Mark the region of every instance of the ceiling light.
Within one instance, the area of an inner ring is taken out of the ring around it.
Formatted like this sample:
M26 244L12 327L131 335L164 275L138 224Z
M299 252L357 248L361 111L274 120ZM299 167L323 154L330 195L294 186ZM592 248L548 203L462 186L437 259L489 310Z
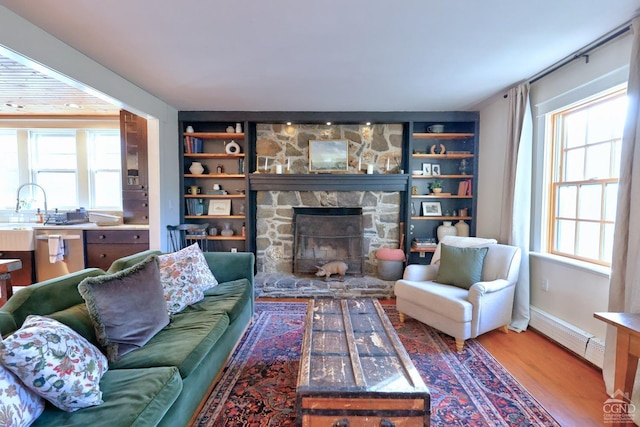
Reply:
M69 108L79 109L83 108L79 105L74 103L66 103L65 106Z
M6 103L5 105L8 107L21 109L22 108L25 106L14 103Z

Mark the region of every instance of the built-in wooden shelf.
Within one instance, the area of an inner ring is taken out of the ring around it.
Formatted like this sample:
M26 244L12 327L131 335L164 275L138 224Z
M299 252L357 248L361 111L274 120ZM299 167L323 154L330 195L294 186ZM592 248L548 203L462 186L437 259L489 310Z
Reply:
M185 219L245 219L245 215L185 215Z
M474 196L466 195L434 195L428 194L430 195L412 195L411 198L414 199L472 199L473 197Z
M466 220L470 220L473 218L469 216L416 216L412 216L411 219L414 220L424 220L445 221Z
M450 159L460 159L473 158L475 154L468 153L436 154L427 154L416 153L412 154L412 158L433 159L441 159L445 160Z
M244 153L233 154L221 153L184 153L184 157L188 158L209 159L239 159L245 157Z
M461 175L412 175L412 179L472 179L475 177L472 175L463 175L459 174Z
M184 174L185 179L186 178L207 179L234 179L243 178L246 176L242 174Z
M184 196L185 198L206 199L244 199L246 196L243 194L228 194L224 195L220 194L199 194L193 195L189 194L185 194Z
M474 133L413 133L413 139L453 139L472 138L474 137Z
M244 133L240 133L214 132L186 132L182 135L186 136L190 136L199 138L204 139L222 139L220 140L229 139L244 139Z
M436 246L430 247L420 248L416 248L412 246L410 250L412 252L418 253L420 252L431 253L435 252L436 248Z

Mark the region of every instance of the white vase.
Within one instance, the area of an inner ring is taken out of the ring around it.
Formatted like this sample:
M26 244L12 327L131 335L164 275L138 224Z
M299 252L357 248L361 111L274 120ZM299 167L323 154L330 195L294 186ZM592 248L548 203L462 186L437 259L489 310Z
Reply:
M470 232L469 231L470 228L468 224L462 220L459 220L455 225L455 227L457 231L457 236L468 237L469 237Z
M203 173L204 169L204 168L200 162L192 162L191 166L189 167L189 171L193 174L198 175Z
M437 233L438 241L442 241L443 238L448 235L452 235L453 236L457 235L457 231L455 226L453 226L451 221L443 221L442 225L438 226L437 231Z
M223 223L224 228L220 233L221 235L226 237L231 236L235 233L234 232L232 228L231 230L231 223Z

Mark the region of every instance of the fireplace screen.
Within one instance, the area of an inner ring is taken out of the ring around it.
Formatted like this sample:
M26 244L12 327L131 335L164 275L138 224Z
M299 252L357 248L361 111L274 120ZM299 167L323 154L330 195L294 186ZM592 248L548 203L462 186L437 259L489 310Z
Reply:
M294 208L293 227L294 225L293 274L317 272L317 267L331 261L344 261L348 266L347 274L363 275L363 224L361 208Z

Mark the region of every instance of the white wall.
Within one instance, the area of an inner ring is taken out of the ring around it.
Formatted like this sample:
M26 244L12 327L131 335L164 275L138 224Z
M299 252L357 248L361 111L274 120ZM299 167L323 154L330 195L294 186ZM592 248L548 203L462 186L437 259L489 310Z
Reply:
M531 97L534 120L534 143L532 203L532 253L530 260L531 304L536 307L595 335L604 340L605 324L593 318L594 311L607 311L609 278L607 269L589 267L586 263L569 262L562 258L543 254L544 242L541 238L544 225L542 198L544 191L543 159L545 155L544 146L544 114L627 81L632 36L628 34L590 53L589 62L579 59L532 84ZM477 235L497 238L499 230L499 218L507 127L508 100L500 94L480 105L480 151ZM549 291L543 291L541 286L543 278L549 281Z
M179 199L178 126L178 111L169 105L40 29L4 7L0 5L0 53L16 59L26 58L43 67L42 72L53 75L78 88L94 90L96 95L107 98L114 104L147 118L149 122L149 127L150 225L150 246L155 249L165 248L166 224L175 223L179 220Z

